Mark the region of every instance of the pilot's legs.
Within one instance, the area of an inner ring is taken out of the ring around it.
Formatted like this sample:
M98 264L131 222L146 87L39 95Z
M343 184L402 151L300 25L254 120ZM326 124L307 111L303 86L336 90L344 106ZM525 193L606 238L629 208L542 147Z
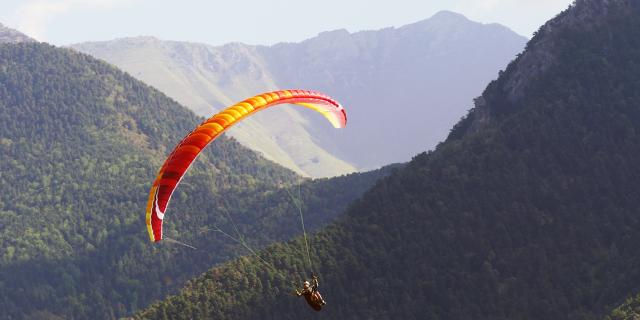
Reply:
M315 294L317 301L319 301L321 305L326 305L326 303L324 299L322 298L321 294L317 291L313 294Z

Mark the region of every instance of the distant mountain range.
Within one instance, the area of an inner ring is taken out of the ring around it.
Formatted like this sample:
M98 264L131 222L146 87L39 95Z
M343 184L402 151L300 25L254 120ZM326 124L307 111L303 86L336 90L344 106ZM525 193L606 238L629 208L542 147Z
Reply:
M527 45L527 49L488 85L468 115L456 124L447 139L433 151L417 155L410 163L375 185L349 207L345 214L311 238L313 264L299 250L302 239L272 246L260 253L260 261L253 257L238 259L216 268L189 282L178 295L149 306L137 319L362 319L449 319L453 320L562 319L607 319L626 320L638 319L640 276L640 0L578 0L572 6L544 25ZM329 304L320 312L311 311L303 300L291 295L295 287L264 267L264 260L299 283L313 270L320 274L320 289Z
M300 173L315 177L339 175L343 173L379 167L389 163L407 161L414 154L432 148L447 135L449 129L472 105L472 99L480 94L482 89L524 46L526 39L503 26L473 22L456 13L443 11L426 20L398 28L350 33L345 30L326 32L300 43L283 43L271 46L255 46L235 43L217 47L201 44L161 40L151 37L128 38L110 41L75 44L73 48L110 62L165 93L205 117L222 107L259 92L279 88L307 88L321 90L340 100L348 110L349 122L347 129L336 131L320 121L316 115L294 109L281 108L257 115L228 133L243 144L279 163Z

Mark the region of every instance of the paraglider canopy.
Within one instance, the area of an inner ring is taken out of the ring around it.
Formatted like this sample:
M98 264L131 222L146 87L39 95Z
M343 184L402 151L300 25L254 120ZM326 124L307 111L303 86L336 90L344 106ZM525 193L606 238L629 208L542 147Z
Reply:
M347 118L344 108L335 100L319 92L304 90L282 90L261 94L245 100L227 108L204 121L183 139L170 154L160 169L150 191L146 212L146 223L150 239L157 242L163 239L162 225L166 209L173 193L190 166L204 148L229 128L240 121L257 112L276 105L291 104L307 107L320 113L331 122L335 128L342 128L346 126Z

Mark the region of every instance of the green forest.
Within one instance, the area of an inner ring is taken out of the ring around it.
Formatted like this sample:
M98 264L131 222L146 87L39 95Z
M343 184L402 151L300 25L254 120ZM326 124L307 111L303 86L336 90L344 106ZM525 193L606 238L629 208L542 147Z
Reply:
M185 281L219 263L249 252L212 229L232 231L235 225L254 250L274 241L283 241L301 233L298 212L288 193L303 201L307 229L313 231L333 220L379 178L393 171L392 167L371 172L328 179L308 180L266 160L232 140L223 137L215 141L198 160L174 196L165 221L165 235L198 248L192 249L172 243L151 244L143 220L149 188L167 152L202 119L162 94L105 63L85 55L39 43L0 45L0 237L0 319L60 318L71 319L102 319L126 316L184 285Z
M335 319L637 319L638 298L629 298L640 292L640 110L640 4L636 1L580 1L552 20L535 35L523 53L488 86L475 108L451 130L450 137L433 151L416 156L410 163L377 183L332 223L310 239L313 262L310 267L298 250L302 239L271 245L257 257L243 257L214 268L190 282L178 294L154 304L137 314L138 319L296 319L300 318ZM287 277L301 281L300 274L314 270L320 274L320 289L328 304L319 314L309 308L304 301L291 295L293 288ZM263 260L276 267L279 273L266 269Z

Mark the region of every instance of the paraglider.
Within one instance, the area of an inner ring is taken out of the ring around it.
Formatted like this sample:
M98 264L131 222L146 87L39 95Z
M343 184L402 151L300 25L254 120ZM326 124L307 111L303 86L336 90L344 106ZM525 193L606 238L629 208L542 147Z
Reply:
M157 242L163 239L162 224L167 207L173 193L190 166L204 148L229 128L240 121L257 112L273 106L284 104L293 104L309 108L318 112L328 119L335 128L342 128L346 126L347 118L344 108L335 100L328 96L318 92L305 90L283 90L260 94L229 107L201 123L179 143L164 162L151 188L146 209L146 224L151 241Z
M297 297L304 296L306 301L310 307L319 312L325 304L326 305L325 301L322 297L318 289L319 284L318 277L313 273L311 283L308 281L304 281L302 290L300 291L296 290Z

